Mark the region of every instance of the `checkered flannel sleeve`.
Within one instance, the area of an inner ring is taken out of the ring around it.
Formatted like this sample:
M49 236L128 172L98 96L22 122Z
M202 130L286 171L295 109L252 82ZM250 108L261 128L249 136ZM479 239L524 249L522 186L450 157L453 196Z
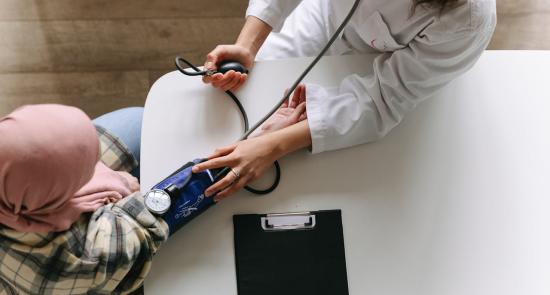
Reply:
M68 231L48 234L22 233L0 227L0 294L124 294L134 290L140 286L151 267L152 258L162 244L168 237L168 228L165 222L152 215L144 206L141 194L136 193L116 203L103 206L92 214L84 215Z
M113 170L118 171L124 171L129 172L138 166L138 162L123 142L114 135L102 127L95 125L99 139L100 145L100 156L101 160L105 165Z

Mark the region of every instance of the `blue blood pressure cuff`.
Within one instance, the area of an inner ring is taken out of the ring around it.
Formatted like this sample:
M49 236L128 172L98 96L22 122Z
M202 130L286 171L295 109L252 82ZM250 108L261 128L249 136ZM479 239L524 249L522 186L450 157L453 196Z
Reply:
M184 225L210 207L215 204L213 197L205 197L204 193L207 188L215 182L209 169L199 173L192 173L191 168L196 164L202 161L200 158L186 164L156 185L151 189L165 190L170 194L171 200L171 204L170 208L162 217L169 226L170 236Z

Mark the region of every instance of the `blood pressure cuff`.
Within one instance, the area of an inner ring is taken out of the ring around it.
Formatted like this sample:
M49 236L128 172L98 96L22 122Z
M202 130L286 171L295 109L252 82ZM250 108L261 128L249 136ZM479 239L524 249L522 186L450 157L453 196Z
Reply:
M171 235L184 225L194 218L199 215L211 206L215 204L213 197L205 197L204 192L208 187L214 183L212 173L208 170L198 173L192 173L191 168L197 163L202 162L200 158L186 164L159 183L152 188L154 189L165 190L174 184L179 188L173 193L172 202L169 210L163 216L163 218L169 226L169 231Z

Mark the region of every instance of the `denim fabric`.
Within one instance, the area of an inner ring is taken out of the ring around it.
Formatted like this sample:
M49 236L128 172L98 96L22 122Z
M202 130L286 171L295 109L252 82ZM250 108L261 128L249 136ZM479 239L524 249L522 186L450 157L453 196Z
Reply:
M129 151L139 163L140 157L141 132L143 113L143 107L130 107L117 110L103 115L93 120L94 124L104 128L117 137L127 147ZM139 178L139 172L140 166L139 165L129 173Z

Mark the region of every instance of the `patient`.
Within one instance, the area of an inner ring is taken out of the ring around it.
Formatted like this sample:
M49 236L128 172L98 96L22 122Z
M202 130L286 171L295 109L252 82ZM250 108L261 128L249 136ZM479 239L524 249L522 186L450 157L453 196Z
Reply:
M96 128L83 112L75 108L57 105L34 105L20 108L0 120L0 294L117 294L131 292L140 286L150 269L152 257L169 235L166 223L148 212L144 206L137 179L126 172L116 172L110 168L136 172L137 161L132 153L130 146L120 140L116 133L107 131L109 117L96 121ZM100 156L109 166L98 160Z
M138 289L151 268L152 257L170 234L168 225L162 218L156 217L145 208L138 181L142 108L127 108L103 115L92 122L84 113L76 108L58 105L34 105L20 108L0 120L0 294L125 294ZM305 117L305 102L294 95L293 102L286 102L253 136L260 136L296 123Z

